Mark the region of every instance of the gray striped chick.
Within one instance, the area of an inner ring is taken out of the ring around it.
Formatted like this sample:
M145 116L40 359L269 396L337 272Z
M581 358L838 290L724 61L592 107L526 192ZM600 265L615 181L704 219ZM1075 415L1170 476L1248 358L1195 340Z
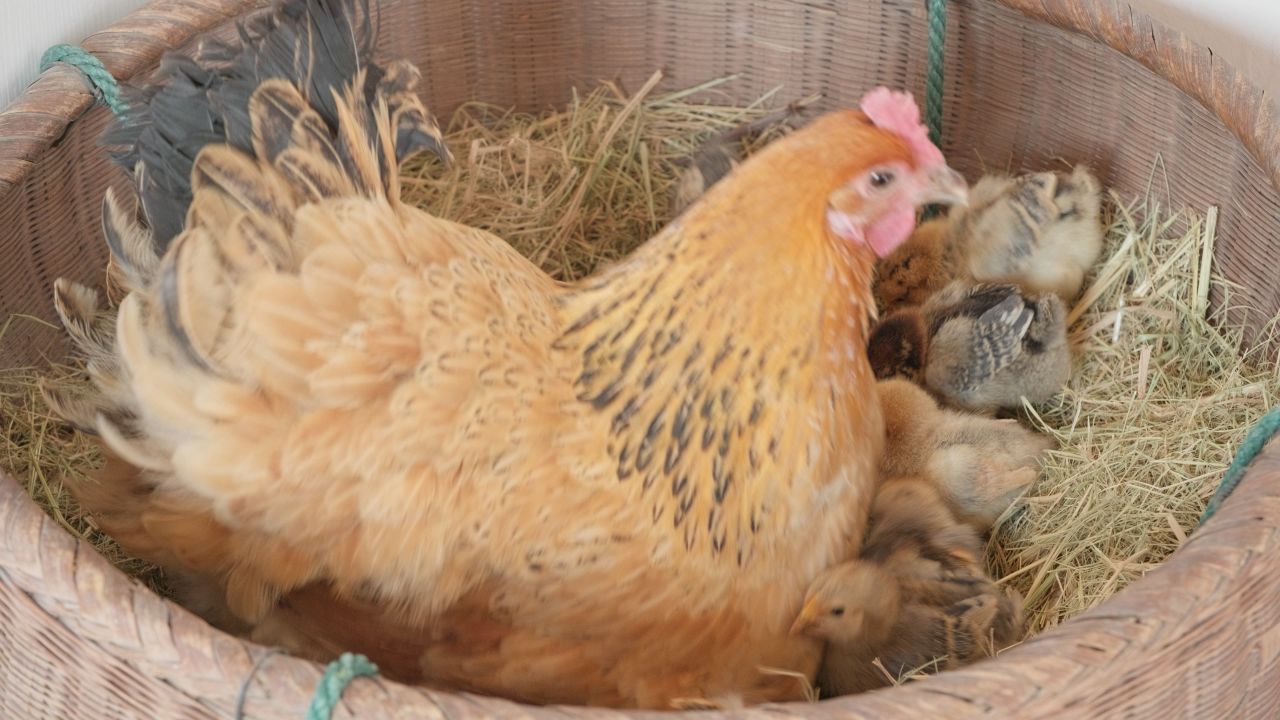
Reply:
M1058 172L1039 172L1014 178L996 175L986 176L973 187L970 208L956 208L949 216L956 241L961 244L968 277L978 282L1014 283L1030 294L1054 293L1068 303L1079 294L1085 274L1098 258L1102 248L1103 232L1100 215L1100 184L1088 169L1080 164L1069 174Z
M1069 378L1071 357L1066 335L1064 304L1055 294L1026 295L1013 285L972 285L956 280L919 307L901 308L888 314L872 329L868 341L868 357L877 379L900 377L919 382L952 406L980 412L1017 408L1024 397L1031 402L1043 402L1058 392Z
M977 412L1019 407L1023 398L1033 403L1046 401L1061 390L1069 378L1071 361L1065 323L1066 309L1059 296L1049 293L1038 296L1024 294L1014 285L971 285L956 281L925 303L921 311L929 321L929 337L924 375L925 386L952 405Z
M961 278L980 283L1016 283L1024 292L1034 295L1054 293L1067 303L1079 295L1085 273L1096 262L1102 249L1103 231L1100 215L1100 185L1087 167L1077 166L1072 173L1042 172L1018 176L986 175L973 186L969 207L954 206L946 217L923 222L908 240L878 264L875 289L878 305L883 312L921 303L953 281Z
M680 166L671 200L670 216L674 218L738 165L741 155L740 141L759 134L799 113L802 109L801 103L793 103L781 110L767 115L749 123L742 124L712 137L703 143L689 158L677 161Z

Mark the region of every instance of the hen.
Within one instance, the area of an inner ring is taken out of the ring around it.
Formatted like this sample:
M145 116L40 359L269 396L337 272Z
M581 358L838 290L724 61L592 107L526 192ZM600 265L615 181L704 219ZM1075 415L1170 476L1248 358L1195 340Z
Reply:
M151 88L122 132L125 165L136 170L145 225L108 200L105 223L113 260L128 291L112 325L94 322L94 293L60 281L56 295L66 325L86 354L98 395L82 402L51 398L78 427L99 434L113 458L105 472L75 489L87 510L131 553L157 562L200 593L207 616L305 656L326 661L344 650L366 653L392 678L534 702L666 708L692 697L724 705L801 697L795 680L759 671L765 665L813 675L819 644L787 633L808 584L862 535L883 437L882 419L865 353L872 262L905 238L921 203L964 199L965 185L928 140L910 96L878 88L853 110L829 113L743 163L625 261L573 285L558 284L499 238L407 207L398 197L397 162L420 147L442 152L435 126L413 92L417 71L406 63L377 67L366 13L341 0L282 0L267 20L247 29L244 50L221 50L202 62L169 58L162 85Z

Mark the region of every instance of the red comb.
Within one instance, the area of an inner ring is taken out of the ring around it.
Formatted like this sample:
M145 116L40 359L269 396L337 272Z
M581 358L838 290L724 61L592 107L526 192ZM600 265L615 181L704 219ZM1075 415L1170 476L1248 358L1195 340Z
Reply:
M860 102L860 108L876 126L899 134L909 144L918 166L926 167L945 163L942 152L929 140L927 128L921 123L921 114L910 93L899 91L893 91L886 87L880 86L866 93Z

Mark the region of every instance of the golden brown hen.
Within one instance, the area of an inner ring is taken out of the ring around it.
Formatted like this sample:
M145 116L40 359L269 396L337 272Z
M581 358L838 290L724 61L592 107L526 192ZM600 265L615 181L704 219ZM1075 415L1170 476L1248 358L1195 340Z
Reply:
M810 581L861 537L884 431L865 351L871 264L908 235L916 204L963 197L964 184L927 140L910 96L877 89L856 110L828 114L745 162L630 258L578 284L559 285L499 238L404 206L397 193L396 163L417 148L441 150L434 124L412 92L417 71L403 63L384 69L370 63L367 24L342 0L283 0L238 57L224 50L205 63L170 59L166 85L144 97L146 113L124 127L125 162L136 169L146 228L108 203L107 236L127 289L114 328L93 322L93 293L59 282L58 303L68 328L85 349L99 396L81 404L52 398L80 428L97 433L121 462L77 491L85 506L130 551L158 562L202 592L207 616L318 660L348 649L367 653L390 677L530 701L665 708L691 697L727 704L799 697L797 682L759 671L765 665L813 674L818 643L786 632ZM202 124L214 129L188 138L177 130Z

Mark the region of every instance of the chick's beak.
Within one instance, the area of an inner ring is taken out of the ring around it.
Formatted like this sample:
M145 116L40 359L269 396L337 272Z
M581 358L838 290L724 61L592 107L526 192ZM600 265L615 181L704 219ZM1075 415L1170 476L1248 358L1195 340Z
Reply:
M941 165L928 172L917 203L920 206L932 204L959 205L968 206L968 185L963 176L956 171L945 165Z
M794 636L804 634L816 624L819 613L819 609L816 601L811 600L806 603L798 616L790 628L790 634Z

